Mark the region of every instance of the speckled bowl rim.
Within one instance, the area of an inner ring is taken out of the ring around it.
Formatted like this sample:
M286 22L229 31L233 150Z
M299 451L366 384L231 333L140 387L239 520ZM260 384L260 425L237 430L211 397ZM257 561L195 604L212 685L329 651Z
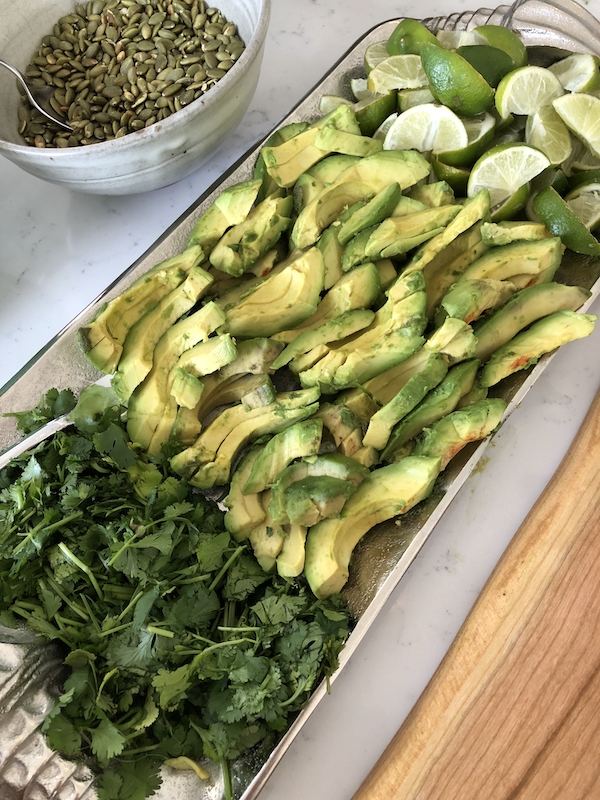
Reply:
M42 163L57 160L78 158L77 153L81 153L84 159L84 151L92 151L100 156L113 152L118 148L123 149L134 146L143 137L142 142L152 137L164 136L179 128L186 118L198 112L199 104L203 105L203 111L207 111L218 102L223 93L234 86L246 65L251 63L259 53L265 41L269 24L271 8L271 0L260 0L261 5L257 25L242 55L227 74L208 92L185 107L161 121L159 128L153 125L131 133L118 139L81 146L65 148L37 148L30 145L19 145L0 137L0 152L4 151L30 155L32 163Z

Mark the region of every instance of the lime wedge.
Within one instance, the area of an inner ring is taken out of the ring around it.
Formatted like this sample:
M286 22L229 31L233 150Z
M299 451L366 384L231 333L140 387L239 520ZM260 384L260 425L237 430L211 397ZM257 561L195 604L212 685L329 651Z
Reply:
M525 132L525 139L526 143L542 151L548 158L552 166L558 166L571 156L572 149L571 136L568 129L554 109L552 105L541 106L537 112L528 117Z
M558 78L565 90L572 92L592 92L600 89L600 59L594 55L576 53L561 60L548 67Z
M431 152L435 153L459 150L466 147L468 143L468 135L464 124L458 116L445 106L433 104L422 104L409 109L399 115L386 134L383 146L384 150L396 150L415 149L421 152Z
M596 157L600 159L600 98L584 93L569 93L555 99L553 105L558 114L570 130L587 145L589 149Z
M535 66L526 66L511 72L502 79L497 87L495 99L496 107L501 117L505 119L509 114L528 115L534 114L541 107L549 104L556 98L563 94L564 90L558 78L550 70Z
M419 55L423 43L427 42L439 46L439 44L434 34L430 31L420 22L414 19L407 18L400 21L392 33L387 42L387 51L390 55L415 54Z
M454 192L456 197L466 197L468 179L470 174L468 170L443 163L437 156L432 155L430 159L432 167L435 177L439 180L444 180L450 185Z
M390 56L375 66L368 75L367 84L368 90L382 94L394 89L409 89L426 88L428 84L428 79L425 73L419 55L402 55Z
M511 30L503 26L491 25L483 25L475 28L472 32L476 42L486 43L491 46L504 51L511 59L513 63L513 68L518 68L527 65L528 61L527 51L523 43L517 34Z
M538 217L555 236L559 236L567 248L577 253L600 256L600 244L583 223L569 207L564 199L552 187L547 187L537 194L533 201L534 209Z
M382 61L388 58L389 55L386 48L386 44L385 40L380 42L377 42L370 45L366 48L364 56L364 66L367 76L369 75L370 71Z
M537 175L550 166L548 158L540 151L523 143L508 143L495 146L477 160L471 171L467 189L468 196L473 196L482 189L488 189L490 196L490 205L493 210L504 203L516 193L519 188L528 183Z
M422 89L410 89L400 90L398 93L398 109L402 112L417 105L434 102L434 97L428 88Z
M384 140L387 133L393 123L398 117L398 113L394 112L387 117L381 124L373 134L371 138Z
M348 105L352 107L355 106L353 102L343 97L334 95L322 95L319 101L319 112L323 115L329 114L331 112L341 105Z
M356 118L363 136L372 136L379 127L389 115L393 113L397 107L397 95L395 89L385 94L377 94L365 97L355 104L354 107Z
M461 46L465 46L473 44L481 43L481 41L477 39L475 33L472 31L447 30L441 30L436 32L436 38L441 45L446 49L451 50L456 49Z
M565 198L565 202L571 210L586 227L590 230L595 230L600 224L600 182L594 182L582 186L569 193Z
M421 58L424 70L429 81L429 88L436 99L454 111L464 116L476 116L484 112L493 104L494 98L493 90L480 73L465 59L456 52L447 50L436 45L424 44L421 49Z
M496 222L513 219L526 205L530 195L530 183L528 182L521 186L503 202L492 208L490 217L492 222Z
M357 101L373 95L374 93L370 92L367 88L367 78L352 78L350 82L350 86L352 93Z
M504 50L488 45L479 45L468 45L457 48L457 52L471 64L484 78L490 86L496 87L502 78L507 74L514 69L514 64L511 58Z
M482 117L472 118L466 118L462 120L466 130L468 139L466 147L458 150L440 153L438 158L448 165L461 167L471 165L480 157L487 147L494 136L495 128L495 120L493 116L486 112Z

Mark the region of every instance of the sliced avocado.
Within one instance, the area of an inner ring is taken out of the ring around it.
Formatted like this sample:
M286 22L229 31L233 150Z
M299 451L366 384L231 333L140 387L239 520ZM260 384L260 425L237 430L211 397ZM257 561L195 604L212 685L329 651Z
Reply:
M127 419L127 431L131 441L147 449L171 399L169 379L170 372L184 352L207 338L225 320L225 315L215 303L209 302L196 312L174 324L159 340L154 351L154 361L152 369L144 380L134 391L129 400Z
M271 572L275 568L276 560L280 553L283 547L285 536L284 532L281 526L274 524L268 512L268 505L270 492L266 491L261 498L265 512L265 519L250 531L248 537L252 547L255 556L259 564L265 572Z
M323 424L321 419L309 419L297 423L272 437L255 460L250 474L242 491L247 494L252 494L260 492L271 486L283 470L294 460L299 458L317 455L320 448Z
M445 357L433 352L428 358L426 363L420 371L410 377L394 397L372 416L363 439L363 445L373 447L380 451L384 449L388 441L393 427L418 405L429 392L442 381L448 371L448 363Z
M123 343L123 348L116 372L111 381L112 388L121 402L126 403L134 389L140 384L152 368L154 349L161 336L181 317L190 310L209 288L212 282L212 277L200 267L193 267L184 281L175 289L160 300L155 307L146 313L128 332Z
M399 200L396 206L390 216L393 217L400 217L428 210L429 206L421 202L406 195L403 195Z
M293 203L293 197L277 197L270 195L255 207L242 222L228 230L211 250L209 258L211 264L223 272L236 276L248 271L278 240L283 232L292 225L291 215Z
M431 352L422 348L406 360L365 382L362 388L376 401L377 406L375 410L385 404L390 402L412 376L417 374L425 368L429 362Z
M325 322L319 326L299 334L282 352L273 363L273 368L278 369L287 364L293 359L312 350L321 344L326 344L343 339L369 326L375 316L374 312L368 309L357 309L348 311L333 319Z
M353 111L349 106L340 105L308 128L285 142L275 146L266 146L262 148L261 152L267 172L279 187L286 188L293 186L299 177L331 152L331 149L319 147L316 142L319 131L326 126L333 125L339 130L344 130L350 133L360 134L360 130Z
M360 157L341 154L333 154L323 159L308 170L309 175L321 181L326 185L333 183L342 172L360 160Z
M236 433L248 422L252 423L260 417L259 428L250 426L251 435L261 428L266 418L273 418L275 423L278 419L285 423L277 430L276 424L264 432L273 433L283 430L295 421L309 416L316 408L312 408L320 395L316 389L279 394L275 402L265 406L249 409L240 403L224 410L204 429L194 444L174 456L170 462L175 472L186 477L193 473L200 465L210 463L216 459L218 451L230 434ZM311 411L292 420L285 413L299 410L304 414L307 408ZM258 431L255 438L263 434Z
M193 409L199 401L203 390L203 383L196 377L181 367L175 367L173 371L173 376L171 390L171 394L178 406L189 409Z
M329 477L356 487L360 484L369 473L367 468L359 464L352 458L339 453L325 453L314 458L306 459L291 464L283 470L271 488L269 511L273 520L284 525L287 520L287 516L285 508L285 491L296 482L301 481L308 477L318 478Z
M436 236L438 230L448 225L460 212L462 206L448 205L397 217L391 217L382 222L371 236L365 249L366 257L391 257L402 254L416 246L414 238L421 238L426 235Z
M435 388L402 420L393 429L387 445L382 454L382 460L391 461L396 459L397 452L401 447L421 433L424 429L455 409L462 396L472 389L475 379L479 363L475 358L458 364L451 368L439 385Z
M305 559L305 545L307 533L307 527L295 524L293 525L284 526L284 540L282 548L276 560L277 571L280 576L287 579L298 577L303 571Z
M430 335L425 345L426 350L446 356L450 364L471 358L475 355L477 340L470 325L457 318L448 317L439 328Z
M323 231L337 219L344 210L360 201L369 201L376 194L368 183L357 181L349 181L344 183L337 183L327 186L312 199L310 203L302 209L293 226L291 234L291 240L294 246L303 249L312 245L316 242Z
M379 460L379 453L373 446L362 446L351 455L352 459L369 469L375 466Z
M325 188L324 182L319 179L312 176L307 172L300 175L293 188L293 208L295 215L299 214L304 207L321 191Z
M185 281L190 270L198 264L202 256L201 249L197 246L192 246L180 254L161 263L147 272L135 281L119 295L103 305L93 319L78 331L78 341L90 362L98 369L106 373L113 372L117 367L122 353L124 340L132 327L164 297Z
M295 374L298 375L299 373L311 368L315 363L330 352L330 348L326 345L322 344L323 345L318 345L307 353L299 355L290 361L288 365L289 369Z
M332 477L326 476L315 477L309 476L293 483L284 492L284 505L286 517L291 524L303 525L308 527L317 524L320 520L338 516L349 497L353 494L357 487L349 482Z
M381 222L392 214L401 197L401 190L398 183L394 182L377 193L373 198L358 209L347 219L343 221L338 232L338 240L343 245L347 244L351 238L365 229Z
M275 402L277 392L269 376L265 375L263 381L254 387L240 398L242 404L246 410L250 410L263 407Z
M254 169L253 177L261 179L261 186L257 198L259 202L264 199L267 195L280 193L281 189L275 182L267 172L263 156L261 151L256 161ZM306 121L290 123L275 131L268 137L263 146L276 146L282 144L307 129L310 124Z
M262 445L257 445L248 450L233 473L230 483L229 492L223 502L227 509L224 515L224 523L226 528L238 542L247 538L251 530L260 524L267 516L259 494L244 493L243 489L252 470L253 465L263 450Z
M483 241L490 246L499 246L509 244L516 241L526 240L529 241L550 237L551 235L544 225L538 222L514 221L502 221L497 223L485 222L481 223L481 233Z
M379 259L374 262L379 274L381 289L384 291L388 289L396 280L398 276L396 269L391 259L387 258Z
M342 255L344 251L344 247L340 244L335 228L329 226L321 235L316 245L321 252L323 257L325 272L324 284L323 286L324 290L328 290L343 276L342 261Z
M556 283L545 283L519 291L505 305L474 330L477 340L475 355L483 364L499 348L511 340L521 330L537 320L561 310L577 310L590 296L590 292L584 288Z
M289 254L287 248L287 244L280 239L273 248L269 249L251 268L249 272L259 279L265 278L272 270L276 266L287 258Z
M423 270L431 262L455 239L475 224L489 215L490 208L489 199L489 191L483 189L474 196L466 199L463 203L458 214L454 218L446 227L444 231L421 247L415 254L407 267L407 271Z
M409 197L433 208L453 204L455 201L454 191L446 181L442 180L428 184L421 184L414 187L410 190Z
M373 526L383 521L404 513L430 494L440 468L440 459L420 456L410 456L395 464L373 470L347 501L340 515L335 519L323 520L309 530L306 545L305 575L314 594L321 599L341 591L348 578L350 558L357 543Z
M334 125L325 125L318 132L315 139L316 146L329 152L334 152L346 155L357 156L362 158L373 154L379 152L383 149L383 141L379 139L374 139L368 136L364 136L360 133L356 134L338 130Z
M201 248L204 258L208 257L212 248L224 234L227 229L242 222L248 215L256 199L262 183L261 178L255 178L250 180L238 183L223 190L210 206L198 219L190 235L188 246L197 246Z
M343 271L346 272L354 267L363 263L371 261L366 255L366 248L370 238L379 227L379 222L361 231L349 240L344 249L341 262Z
M479 380L480 384L487 387L492 386L515 372L533 365L543 355L568 342L588 336L593 330L597 316L577 313L569 310L562 310L551 314L536 322L527 329L518 334L494 352L484 367Z
M500 423L507 405L504 400L497 398L483 400L473 403L462 409L453 411L425 430L421 439L417 443L413 451L414 456L441 457L441 470L444 470L452 458L469 443L483 439L496 430Z
M347 311L371 306L377 297L381 288L378 271L373 263L367 262L356 267L342 276L321 299L314 313L295 328L281 331L272 336L278 341L288 343L292 341L301 333L315 328Z
M318 412L314 415L321 420L333 438L336 448L341 448L346 441L356 432L358 432L360 440L359 446L362 445L362 427L360 419L343 403L321 403ZM342 454L347 455L351 454L341 450Z
M534 277L547 270L555 272L560 264L564 250L564 246L559 237L554 237L528 241L518 241L506 245L494 247L489 250L472 263L458 280L486 278L501 280L511 280L514 284L513 277L524 274Z
M265 275L254 275L253 270L243 276L233 279L237 282L218 295L214 300L226 311L248 295L267 279L279 274L286 266L298 257L302 252L298 250L293 250L288 257L274 265Z
M458 282L450 287L441 300L439 313L435 315L435 320L438 324L442 323L445 316L460 319L469 324L477 319L486 311L499 308L504 305L517 289L511 282L491 279L472 279Z
M324 274L323 258L319 250L314 247L300 255L275 274L272 273L232 307L227 309L227 318L225 329L235 336L246 338L260 336L270 336L282 330L287 326L299 324L311 316L316 310L323 286Z
M469 405L486 399L488 395L488 388L480 386L476 379L471 390L461 397L456 407L457 410L465 407Z

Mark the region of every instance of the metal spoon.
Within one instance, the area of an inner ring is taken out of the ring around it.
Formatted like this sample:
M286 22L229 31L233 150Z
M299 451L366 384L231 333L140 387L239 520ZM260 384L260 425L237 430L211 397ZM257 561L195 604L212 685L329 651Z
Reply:
M49 101L54 92L54 87L30 85L23 74L16 68L1 59L0 60L0 65L12 72L20 82L30 102L38 111L55 124L67 131L73 131L72 127L59 117L50 104Z

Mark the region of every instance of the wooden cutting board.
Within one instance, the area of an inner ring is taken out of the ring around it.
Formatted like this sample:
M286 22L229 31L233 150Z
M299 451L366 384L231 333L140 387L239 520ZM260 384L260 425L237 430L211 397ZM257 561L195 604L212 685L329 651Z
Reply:
M352 800L595 800L600 797L600 391L563 462L513 539L482 592L451 647L413 710Z

